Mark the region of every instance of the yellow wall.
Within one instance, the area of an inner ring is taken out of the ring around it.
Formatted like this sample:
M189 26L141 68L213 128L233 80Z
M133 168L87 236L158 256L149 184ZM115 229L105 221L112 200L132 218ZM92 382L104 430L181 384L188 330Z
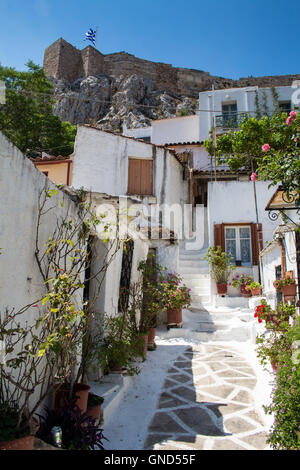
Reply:
M39 161L35 164L38 169L42 172L48 172L48 177L53 183L58 184L62 184L67 185L68 165L70 165L69 185L71 185L72 179L72 163L68 164L67 161L64 161L59 163L39 164Z

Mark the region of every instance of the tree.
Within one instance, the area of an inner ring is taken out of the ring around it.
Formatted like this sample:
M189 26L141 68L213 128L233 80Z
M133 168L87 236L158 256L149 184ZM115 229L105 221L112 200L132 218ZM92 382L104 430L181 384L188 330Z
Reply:
M73 152L74 143L76 132L76 126L71 125L69 122L64 122L58 117L53 115L53 86L46 76L43 69L31 61L26 64L28 70L20 72L12 68L0 66L0 80L4 81L6 88L6 101L4 105L0 105L0 130L27 156L38 156L44 151L52 155L61 155L66 156Z
M216 143L216 154L218 164L227 164L234 173L240 170L246 170L250 173L254 173L253 178L257 177L265 181L270 181L270 186L281 184L288 195L293 191L297 192L296 203L300 206L300 149L299 145L300 129L300 119L296 112L292 111L288 117L286 113L277 113L270 117L265 115L260 119L252 117L245 120L238 131L231 131L218 137ZM208 151L212 156L214 151L213 144L207 140L206 145Z

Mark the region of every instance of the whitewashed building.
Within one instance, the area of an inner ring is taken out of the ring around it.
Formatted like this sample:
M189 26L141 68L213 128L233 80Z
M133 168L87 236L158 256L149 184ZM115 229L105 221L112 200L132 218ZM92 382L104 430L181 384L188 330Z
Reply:
M96 306L96 311L114 314L118 312L119 291L122 286L123 278L127 276L127 282L135 282L140 278L137 268L140 261L145 260L149 251L155 252L157 262L173 273L178 271L178 259L179 241L183 223L182 208L188 196L188 177L183 165L175 153L164 147L103 131L87 125L78 126L74 152L74 162L72 178L74 188L82 188L91 193L94 206L98 214L106 210L104 206L114 206L123 221L128 222L128 238L134 240L128 251L118 253L109 267L103 286L102 293ZM99 253L103 249L99 241ZM124 272L125 266L129 273Z

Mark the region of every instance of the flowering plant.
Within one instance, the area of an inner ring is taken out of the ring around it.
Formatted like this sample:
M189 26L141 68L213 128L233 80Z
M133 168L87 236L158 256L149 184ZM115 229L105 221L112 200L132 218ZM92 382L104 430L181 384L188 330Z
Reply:
M255 318L257 318L259 323L262 323L263 320L267 322L270 318L273 312L271 308L266 302L263 298L260 305L256 307L254 315Z
M295 284L295 279L286 277L287 278L275 280L273 283L274 287L278 290L280 290L283 286Z
M244 273L240 275L236 275L234 279L233 277L232 283L231 283L233 287L243 286L250 285L254 280L252 276L248 276Z
M167 305L169 309L177 309L189 307L191 303L191 297L190 293L191 289L187 288L187 286L181 284L182 279L178 275L169 273L163 282L164 290L167 295Z

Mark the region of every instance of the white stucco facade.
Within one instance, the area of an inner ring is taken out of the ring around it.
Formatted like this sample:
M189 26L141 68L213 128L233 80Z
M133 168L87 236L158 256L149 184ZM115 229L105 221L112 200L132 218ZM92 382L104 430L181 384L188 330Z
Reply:
M45 214L40 218L39 239L39 248L42 254L46 249L46 242L53 234L60 220L64 218L76 219L78 214L78 207L67 194L60 190L44 175L0 132L0 196L1 200L0 217L0 308L2 319L6 312L17 311L29 305L35 305L28 308L23 315L18 317L21 327L28 325L33 325L38 316L44 311L40 300L47 294L45 283L41 275L35 256L40 194L44 194L45 189L58 191L51 198L44 209ZM82 299L83 289L79 289L76 296L77 307L82 308ZM38 400L39 391L37 388L31 397L30 402L33 406ZM49 210L50 206L56 209Z
M151 142L158 145L162 145L175 143L194 142L199 142L200 138L199 117L198 115L189 115L191 116L186 116L167 119L156 120L152 121L152 138Z
M188 183L184 178L183 167L173 153L164 148L132 139L127 137L116 135L86 126L79 126L75 143L73 172L72 181L75 188L83 188L88 191L107 194L114 196L127 196L128 190L128 166L129 158L142 159L148 159L153 161L153 195L145 197L139 195L135 196L138 205L143 201L150 211L152 204L172 206L173 205L181 205L187 201ZM170 227L176 231L180 228L175 225Z
M256 95L257 95L261 112L273 112L274 108L272 89L267 87L265 88L260 88L257 86L236 88L199 92L199 125L200 127L199 140L206 140L213 125L214 115L218 116L222 115L222 109L223 105L236 105L237 113L246 113L251 116L255 116L257 110L256 105ZM275 88L278 98L279 103L290 102L291 110L295 105L296 95L293 96L295 89L290 86L280 86Z

